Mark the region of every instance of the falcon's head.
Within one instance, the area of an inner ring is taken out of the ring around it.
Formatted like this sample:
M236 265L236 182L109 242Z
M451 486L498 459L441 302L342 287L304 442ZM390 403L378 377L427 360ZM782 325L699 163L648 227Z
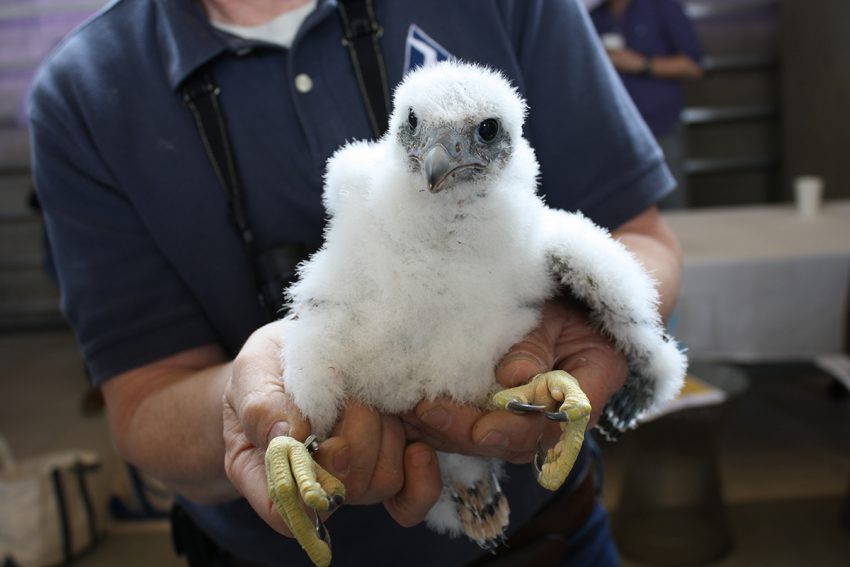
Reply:
M509 161L522 135L522 127L527 105L503 75L481 66L456 62L442 62L411 72L397 88L394 97L394 111L390 119L389 137L400 144L406 154L408 170L421 179L421 186L433 193L445 191L464 183L485 180L498 174Z

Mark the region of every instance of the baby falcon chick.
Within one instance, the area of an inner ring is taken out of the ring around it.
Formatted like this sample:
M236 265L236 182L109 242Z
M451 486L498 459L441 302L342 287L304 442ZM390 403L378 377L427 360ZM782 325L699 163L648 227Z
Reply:
M544 300L569 292L588 305L593 320L627 355L632 376L604 410L599 427L611 435L633 426L640 413L676 395L685 370L684 358L663 330L656 309L657 293L651 280L627 250L583 216L547 208L536 194L538 163L522 132L526 104L502 75L475 65L447 62L412 72L397 89L388 133L376 142L355 142L340 149L328 163L324 200L329 216L323 248L300 268L300 279L288 291L291 321L282 355L286 391L309 420L319 441L330 433L345 397L354 397L388 414L410 411L419 401L447 395L459 402L518 411L542 411L562 424L562 438L539 465L539 483L554 491L564 482L580 449L591 408L575 379L565 372L543 373L526 386L499 391L493 368L508 349L537 325ZM501 467L495 460L439 453L444 488L441 499L428 514L427 525L441 532L464 533L486 549L498 544L508 521L508 506L497 485ZM331 551L300 502L320 511L335 507L345 494L341 483L315 464L302 443L280 436L268 447L267 468L273 501L314 563L328 564Z

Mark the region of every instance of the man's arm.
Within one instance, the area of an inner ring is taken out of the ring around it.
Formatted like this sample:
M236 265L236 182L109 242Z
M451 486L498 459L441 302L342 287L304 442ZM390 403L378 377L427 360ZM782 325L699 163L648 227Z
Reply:
M680 54L661 56L650 56L644 55L628 48L606 50L616 70L626 74L645 74L657 78L685 80L700 78L703 73L702 68L696 61L686 54Z
M660 299L659 312L665 320L673 310L678 295L682 265L682 251L678 240L656 206L652 206L614 230L611 234L631 251L641 263L646 271L655 279Z
M210 503L245 497L260 517L281 534L291 535L269 500L264 463L265 448L272 437L285 434L303 440L309 433L309 425L283 390L279 352L286 325L280 322L264 326L252 335L234 361L228 361L218 346L208 345L191 349L108 379L103 388L116 447L125 460L165 482L171 489L191 500ZM392 517L401 525L414 525L422 520L441 492L439 471L433 449L423 443L407 444L400 421L351 402L343 412L332 437L324 442L316 456L318 462L346 484L348 504L384 503Z
M239 495L225 477L222 465L224 452L221 399L233 365L217 345L207 345L185 351L119 375L104 382L102 388L116 449L124 459L166 483L172 490L199 502L221 501L235 498Z

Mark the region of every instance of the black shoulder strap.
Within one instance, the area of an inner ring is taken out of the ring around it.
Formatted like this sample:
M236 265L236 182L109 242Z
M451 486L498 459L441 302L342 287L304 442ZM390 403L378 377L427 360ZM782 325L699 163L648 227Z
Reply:
M222 188L227 196L231 222L242 242L244 250L251 267L260 306L269 322L276 318L279 301L273 301L264 296L263 276L258 270L258 253L255 243L255 237L247 217L244 194L240 175L235 162L225 119L218 100L220 92L205 69L201 68L186 79L183 89L183 100L192 113L209 161Z
M185 79L182 93L184 102L191 111L208 157L218 180L228 198L231 219L253 268L260 302L272 320L279 312L276 308L280 302L269 298L280 295L280 289L266 284L270 279L266 272L270 269L264 253L257 253L255 237L248 220L241 178L235 162L225 119L218 99L220 92L204 66ZM338 0L338 9L344 31L343 43L348 49L375 137L382 136L388 125L389 97L385 68L379 41L383 31L375 17L373 0ZM299 245L292 245L299 251L283 250L288 256L304 254ZM295 260L287 263L295 266Z
M244 197L240 176L233 156L226 124L218 99L220 90L212 81L208 73L203 68L186 79L183 90L183 100L192 112L206 152L220 184L228 197L231 219L249 256L254 257L254 235L247 220Z
M376 138L382 136L387 129L390 106L389 92L383 57L380 45L383 29L376 20L373 0L337 0L337 6L344 33L343 45L347 47L365 104L373 132Z
M254 256L254 235L247 220L241 179L233 156L226 124L218 99L220 92L203 66L185 80L183 91L183 100L192 112L210 162L222 187L228 196L232 220L250 257ZM344 32L342 42L348 49L374 134L378 138L385 132L388 124L389 96L385 67L379 41L384 31L376 20L373 0L338 0L338 9Z

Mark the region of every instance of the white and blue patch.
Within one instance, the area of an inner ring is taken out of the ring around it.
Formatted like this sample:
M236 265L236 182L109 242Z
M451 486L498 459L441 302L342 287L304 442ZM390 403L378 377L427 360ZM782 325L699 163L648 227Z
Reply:
M413 69L420 67L425 67L441 61L456 59L452 54L415 24L411 24L409 28L406 40L405 57L403 72L405 74Z

